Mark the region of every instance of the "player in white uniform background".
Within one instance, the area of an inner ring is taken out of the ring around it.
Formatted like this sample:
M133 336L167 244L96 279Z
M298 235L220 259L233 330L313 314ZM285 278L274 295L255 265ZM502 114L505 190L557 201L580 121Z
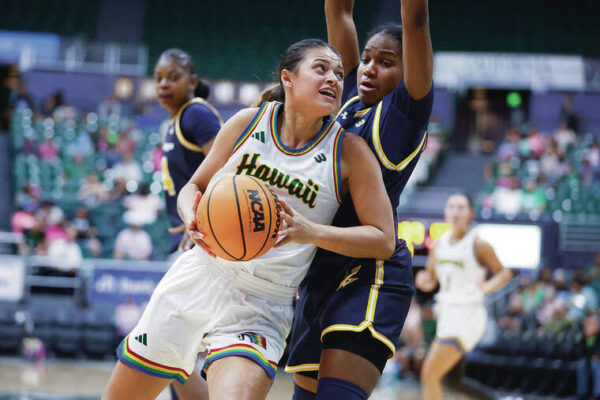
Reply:
M424 292L433 291L439 282L439 292L436 296L437 329L435 338L425 359L421 372L421 380L424 400L442 400L442 379L465 354L473 349L484 333L487 320L487 314L484 303L485 296L499 289L511 280L512 272L504 267L498 259L492 246L477 236L477 228L470 227L474 214L470 200L465 195L455 194L447 200L444 212L446 222L450 224L450 228L437 242L429 255L425 270L419 272L415 278L416 287ZM483 394L478 394L476 398L483 399ZM488 271L493 275L486 280Z
M389 258L394 250L395 237L392 209L384 187L378 162L362 138L344 132L332 116L339 107L342 91L343 68L339 54L321 40L310 39L294 43L283 55L279 69L280 83L268 99L282 102L267 102L260 107L242 110L230 119L220 131L210 152L186 186L179 192L178 209L190 235L199 246L180 255L157 287L139 323L123 341L117 352L119 358L102 399L154 399L173 378L183 383L192 371L197 353L208 348L205 370L210 399L264 399L270 387L290 329L293 315L292 301L296 287L306 273L317 246L353 257ZM219 178L230 175L249 175L270 183L280 199L284 200L282 216L287 226L280 231L281 240L276 247L254 261L236 263L213 257L196 226L196 209L202 192ZM345 228L329 226L343 195L350 192L362 225Z

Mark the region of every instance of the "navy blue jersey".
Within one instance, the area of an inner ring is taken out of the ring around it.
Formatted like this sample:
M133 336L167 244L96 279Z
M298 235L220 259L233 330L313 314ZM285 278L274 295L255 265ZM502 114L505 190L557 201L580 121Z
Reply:
M344 91L342 97L343 106L337 116L337 121L348 131L358 135L365 139L373 152L377 156L382 172L383 180L392 205L396 229L397 229L397 209L399 202L399 198L426 144L427 136L426 130L433 104L433 88L421 101L412 99L405 86L403 81L378 103L374 105L366 105L359 100L358 95L356 67L344 78ZM347 193L333 221L333 225L344 227L360 225L351 197ZM328 265L343 263L346 257L319 249L313 264L320 264L320 258L325 258ZM335 262L331 258L340 260Z
M183 224L177 212L177 196L182 187L187 183L205 157L201 150L202 146L210 140L215 137L223 123L222 119L216 109L204 100L200 98L193 98L181 106L176 116L171 119L163 145L162 171L163 177L163 185L165 192L167 214L172 226L177 226ZM171 243L171 250L174 251L181 238L181 235L173 235Z

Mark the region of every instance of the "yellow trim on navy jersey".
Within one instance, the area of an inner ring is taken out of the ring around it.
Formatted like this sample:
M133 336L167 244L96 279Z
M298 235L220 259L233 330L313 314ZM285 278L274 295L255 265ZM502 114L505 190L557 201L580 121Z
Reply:
M377 155L380 161L387 169L397 171L402 171L420 152L423 149L426 142L427 135L427 131L424 132L422 140L417 147L411 154L398 164L395 164L388 159L384 152L381 144L379 131L380 125L381 112L383 104L384 103L380 102L375 112L375 115L372 127L372 134L373 144Z
M334 142L334 156L333 169L335 189L336 197L338 202L342 204L342 185L341 162L341 147L343 140L344 134L344 130L340 127L336 134L336 138Z
M359 95L355 96L346 101L342 107L341 107L336 116L336 119L340 116L345 109L346 108L352 103L358 99L359 99Z
M376 260L375 280L370 292L364 321L358 325L340 324L331 325L323 330L321 336L321 342L325 334L334 331L342 331L361 332L366 329L368 329L373 337L386 345L391 351L390 359L395 353L395 346L391 340L390 340L382 334L376 331L373 325L378 294L379 289L384 282L384 260Z
M320 364L301 364L294 366L290 366L286 365L284 369L285 372L290 373L302 372L311 371L318 371L320 366Z
M181 117L185 109L192 104L201 104L207 107L218 119L221 126L223 125L223 121L220 115L216 109L202 98L192 98L185 103L180 107L176 116L175 117L175 132L178 140L186 149L197 152L202 152L202 147L199 146L187 140L183 134L180 125Z
M232 154L236 152L239 147L243 144L252 133L262 118L264 114L270 103L266 102L262 104L252 120L241 135L238 138L236 142L233 147Z

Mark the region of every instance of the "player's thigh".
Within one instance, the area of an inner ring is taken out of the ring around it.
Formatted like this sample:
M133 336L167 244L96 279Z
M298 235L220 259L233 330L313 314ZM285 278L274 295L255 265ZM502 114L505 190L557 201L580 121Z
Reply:
M421 373L422 380L426 382L429 379L439 380L448 373L451 369L463 356L463 355L454 344L441 343L437 340L432 343L424 361Z
M172 380L155 377L141 372L126 365L118 361L113 371L101 400L124 400L137 399L135 400L155 399L160 393Z
M172 385L176 393L180 400L208 400L208 393L207 382L201 377L200 372L197 367L192 373L186 382L182 385L181 383L174 381Z
M372 393L381 375L377 367L370 361L349 351L338 349L333 349L324 349L322 353L319 374L319 378L331 377L351 382L360 387L368 396Z
M227 400L231 399L242 400L261 400L265 399L272 384L272 379L260 365L246 357L231 356L216 360L209 365L207 371L207 377L209 397L212 400Z

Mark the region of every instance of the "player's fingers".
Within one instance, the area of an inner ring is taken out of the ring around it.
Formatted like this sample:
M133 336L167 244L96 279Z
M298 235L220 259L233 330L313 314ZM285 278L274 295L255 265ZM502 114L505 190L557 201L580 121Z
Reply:
M285 212L281 211L280 214L281 217L287 225L288 226L292 226L294 221L293 217Z
M282 207L284 211L288 214L292 216L294 216L294 210L284 199L280 198L278 200Z
M174 227L168 228L168 232L172 234L177 234L183 232L185 232L186 227L185 224L183 224L176 227Z
M291 237L289 236L287 236L277 242L273 247L276 248L280 247L286 244L291 241Z
M199 191L197 191L195 195L194 203L193 208L195 211L197 208L199 203L202 196L202 193Z

